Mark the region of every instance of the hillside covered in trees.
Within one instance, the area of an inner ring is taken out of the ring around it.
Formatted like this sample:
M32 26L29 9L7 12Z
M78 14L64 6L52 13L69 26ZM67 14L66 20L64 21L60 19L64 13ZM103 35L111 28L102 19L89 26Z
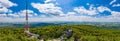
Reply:
M62 25L60 26L48 26L40 27L30 28L30 32L35 33L40 35L47 41L54 39L59 39L62 34L64 33L64 29L67 28L73 30L74 33L73 33L72 37L71 37L68 39L64 41L73 41L76 37L78 40L79 41L120 41L120 30L107 29L103 28L99 28L94 26L86 25ZM24 31L24 29L22 28L12 28L6 27L8 28L4 27L6 28L0 28L0 41L36 41L39 39L29 39L25 36Z

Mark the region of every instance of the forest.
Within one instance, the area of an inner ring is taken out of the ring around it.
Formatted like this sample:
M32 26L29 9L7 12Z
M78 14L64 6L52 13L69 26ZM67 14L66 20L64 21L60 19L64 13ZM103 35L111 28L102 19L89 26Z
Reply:
M69 39L63 40L66 41L73 41L76 37L78 41L120 41L120 30L116 29L118 30L113 29L109 29L103 28L98 27L89 25L61 25L57 26L49 25L50 26L38 27L30 28L30 32L41 35L44 39L46 41L52 40L53 39L57 39L55 40L59 39L62 34L64 34L64 29L67 28L73 30L73 34ZM11 28L12 27L8 28L10 27L3 27L5 28L0 28L0 41L38 41L38 39L34 38L33 39L29 39L25 36L24 32L24 28L19 28L15 27Z

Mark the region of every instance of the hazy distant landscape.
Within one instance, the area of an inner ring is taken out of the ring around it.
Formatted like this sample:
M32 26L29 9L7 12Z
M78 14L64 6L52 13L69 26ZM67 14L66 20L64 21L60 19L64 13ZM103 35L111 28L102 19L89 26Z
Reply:
M29 27L33 28L36 27L46 26L53 25L53 26L56 25L54 26L61 25L68 25L66 24L76 25L80 24L80 25L84 24L82 25L90 25L99 27L103 28L112 29L120 29L120 22L31 22L30 24L29 22ZM8 27L6 26L13 27L18 27L23 28L25 25L25 23L0 23L0 27L2 28L3 27Z

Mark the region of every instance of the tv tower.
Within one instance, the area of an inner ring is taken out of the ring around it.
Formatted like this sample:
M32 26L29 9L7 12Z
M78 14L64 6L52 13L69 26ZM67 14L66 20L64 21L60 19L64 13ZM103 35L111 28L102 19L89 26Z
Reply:
M26 19L24 30L25 35L29 38L36 38L42 41L43 40L41 36L37 34L31 33L30 34L29 29L28 16L28 4L27 0L26 1L26 16L25 21Z
M28 4L27 0L26 1L26 25L25 23L26 27L25 25L25 30L29 31L28 20L28 10L27 12L28 8Z

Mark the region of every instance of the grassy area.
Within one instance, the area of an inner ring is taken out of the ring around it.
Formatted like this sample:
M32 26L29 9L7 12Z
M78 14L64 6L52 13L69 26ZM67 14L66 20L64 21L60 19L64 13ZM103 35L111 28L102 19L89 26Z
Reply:
M63 30L66 28L72 29L74 32L73 36L69 39L65 40L67 41L71 41L75 38L78 38L79 40L80 41L120 41L120 30L115 30L109 29L99 28L94 26L86 25L64 25L60 26L50 26L40 27L34 28L30 28L30 32L38 34L40 34L46 41L50 39L57 39L65 32ZM0 41L37 41L37 39L28 39L24 34L24 29L22 28L0 28Z

